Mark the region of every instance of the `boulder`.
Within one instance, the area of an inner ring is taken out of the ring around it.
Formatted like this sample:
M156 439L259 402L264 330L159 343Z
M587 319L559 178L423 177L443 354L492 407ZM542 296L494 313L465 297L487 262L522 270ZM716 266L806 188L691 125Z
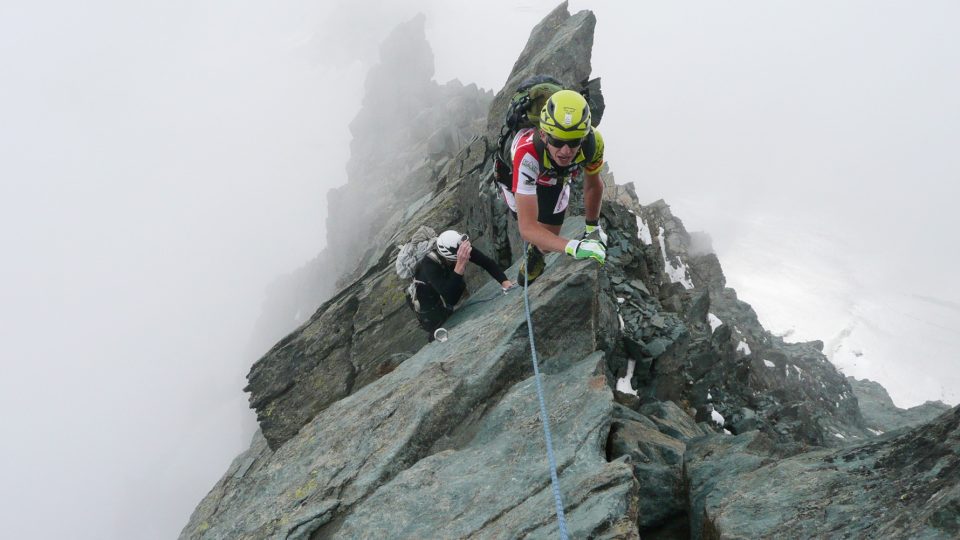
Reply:
M840 537L845 538L956 538L960 533L960 407L955 407L928 424L898 436L863 443L840 450L820 450L766 463L758 456L737 461L736 454L727 452L733 465L725 467L712 466L712 476L705 467L692 466L699 485L698 500L704 503L698 529L704 538ZM704 481L708 474L714 478L708 482Z

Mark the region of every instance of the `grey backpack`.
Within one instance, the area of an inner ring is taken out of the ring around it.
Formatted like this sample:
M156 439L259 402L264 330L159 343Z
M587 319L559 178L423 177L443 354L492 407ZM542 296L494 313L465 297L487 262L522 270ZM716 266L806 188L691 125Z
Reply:
M425 257L431 256L439 262L438 257L434 252L436 245L437 235L432 228L425 226L420 226L408 243L398 246L399 250L396 260L395 266L397 274L401 279L412 279L406 290L406 295L409 300L414 311L420 314L420 306L417 296L417 285L426 283L415 279L416 268Z

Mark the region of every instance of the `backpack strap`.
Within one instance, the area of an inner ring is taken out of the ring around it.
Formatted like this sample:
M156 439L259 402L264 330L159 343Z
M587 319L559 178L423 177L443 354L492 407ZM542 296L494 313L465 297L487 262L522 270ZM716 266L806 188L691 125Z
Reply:
M555 78L547 75L534 75L521 82L517 87L508 105L498 139L493 172L491 181L502 184L508 188L512 188L512 161L509 157L511 144L517 132L524 127L536 127L540 111L530 109L543 102L546 95L564 88L563 84ZM536 97L530 94L537 93Z
M424 261L428 258L438 264L444 265L444 263L438 254L434 250L430 250L417 264L411 284L407 287L407 295L415 312L420 314L420 303L416 293L418 285L429 286L435 290L444 309L450 309L443 297L430 283L416 279L416 275Z
M441 258L439 254L435 250L431 250L424 259L429 258L436 263L442 266L446 266L445 260ZM450 309L450 306L448 306L442 295L437 290L437 295L440 299L441 303L445 309ZM432 284L420 282L428 285L436 291L436 289Z
M594 158L597 148L594 130L591 128L588 134L585 138L580 151L584 158L581 163L585 163L589 164Z

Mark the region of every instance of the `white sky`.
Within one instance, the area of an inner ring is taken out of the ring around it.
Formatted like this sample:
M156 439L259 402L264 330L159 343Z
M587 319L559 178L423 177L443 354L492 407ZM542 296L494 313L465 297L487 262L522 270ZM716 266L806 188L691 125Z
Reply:
M345 181L349 122L360 104L363 76L382 38L397 23L424 10L440 83L453 78L498 90L535 24L556 2L361 2L341 3L222 1L146 3L102 0L80 4L61 1L0 4L0 330L0 406L5 418L0 464L0 511L11 537L168 538L177 535L192 509L247 443L253 419L240 388L257 352L247 348L266 283L306 262L324 246L325 191ZM953 354L960 343L960 287L950 272L955 268L960 129L960 6L952 2L843 2L634 3L572 2L571 11L590 7L598 16L593 73L602 77L608 106L602 127L617 181L634 181L643 203L665 198L689 229L710 232L730 283L771 329L829 342L847 326L862 357L843 356L847 371L880 379L902 406L941 397L957 403L960 374Z

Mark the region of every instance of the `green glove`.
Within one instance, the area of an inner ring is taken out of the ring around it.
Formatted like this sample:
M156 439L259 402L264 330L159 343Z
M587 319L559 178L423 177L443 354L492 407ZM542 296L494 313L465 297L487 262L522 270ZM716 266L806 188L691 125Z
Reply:
M588 238L591 234L596 233L596 236L602 244L606 247L607 245L608 237L600 225L593 225L587 224L585 227L585 231L582 238L584 239Z
M590 258L595 260L602 265L605 261L605 248L603 244L596 240L570 240L566 246L565 251L568 254L579 260Z

